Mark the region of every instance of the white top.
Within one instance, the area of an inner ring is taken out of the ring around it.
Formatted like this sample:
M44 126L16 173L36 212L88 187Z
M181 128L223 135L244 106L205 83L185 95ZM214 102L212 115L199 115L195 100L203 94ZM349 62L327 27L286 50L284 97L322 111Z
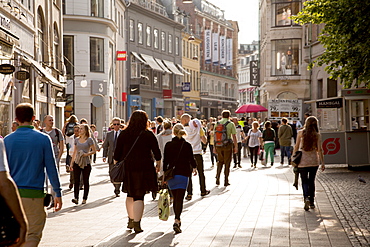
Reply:
M4 139L0 139L0 172L9 171L8 166L7 158L5 150L5 146L3 140Z
M183 138L187 141L192 145L193 150L193 154L202 154L202 149L200 132L201 130L201 125L199 120L192 120L189 122L189 126L185 126L185 131L186 129L187 135ZM196 127L194 127L193 121L197 121L196 122L198 126Z
M70 136L68 136L70 137L66 136L66 143L69 144L70 144L69 155L72 156L74 151L75 141L75 136L74 134Z
M262 133L259 129L257 132L253 132L252 129L248 132L249 140L248 146L251 147L255 147L260 145L259 138L263 137L262 136Z
M237 143L241 143L242 141L242 135L241 137L243 130L241 126L242 125L237 125L239 126L236 126L236 135Z

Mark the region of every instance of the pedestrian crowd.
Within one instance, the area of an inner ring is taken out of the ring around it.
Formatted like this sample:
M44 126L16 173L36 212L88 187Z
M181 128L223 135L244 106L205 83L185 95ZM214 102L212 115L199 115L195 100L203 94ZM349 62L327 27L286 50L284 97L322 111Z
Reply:
M211 170L215 167L215 185L220 186L222 180L224 186L230 186L232 182L229 178L231 168L238 169L248 164L243 158L250 158L250 166L252 170L260 166L274 166L276 149L280 149L280 164L292 165L293 154L299 151L303 154L296 172L301 176L304 200L304 210L314 209L315 185L315 176L320 163L325 170L321 144L321 138L318 127L318 120L312 116L308 117L303 126L298 120L291 123L285 117L278 121L270 121L247 117L232 117L230 111L225 110L216 118L211 117L207 120L199 120L185 113L179 119L158 117L151 121L145 111L137 110L132 113L128 122L116 117L112 119L107 133L102 133L101 141L95 124L89 125L86 119L71 115L61 130L54 126L54 118L50 115L45 116L42 125L35 117L33 105L24 102L15 108L16 121L12 125L13 132L0 141L0 193L13 214L20 227L19 237L15 246L36 246L40 243L48 208L58 211L62 208L62 190L59 177L61 157L66 146L66 170L69 174L69 189L75 193L71 203L78 205L80 201L80 190L84 190L81 204L87 204L90 188L89 179L92 168L92 164L96 162L96 153L103 149L103 162L108 162L110 174L118 163L123 163L123 181L112 181L113 193L118 198L122 192L126 193L126 208L128 216L127 227L137 233L142 232L141 223L144 210L144 196L150 192L155 196L159 188L169 188L175 216L173 230L177 233L181 233L181 216L184 200L192 201L193 189L192 177L198 176L200 196L205 197L211 193L207 190L203 154L210 151ZM168 181L165 176L170 171L174 174ZM49 203L47 198L53 198Z

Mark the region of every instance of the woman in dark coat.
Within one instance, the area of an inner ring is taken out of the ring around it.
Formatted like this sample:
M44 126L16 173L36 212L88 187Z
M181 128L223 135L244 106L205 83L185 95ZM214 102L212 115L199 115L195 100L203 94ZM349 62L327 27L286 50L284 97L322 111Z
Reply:
M147 191L156 192L158 188L157 183L157 176L156 172L159 172L161 158L161 154L156 137L153 132L147 129L148 116L145 111L137 110L131 116L127 128L121 132L117 140L116 148L114 154L114 160L118 162L125 159L125 164L124 168L125 174L122 191L127 193L126 206L129 218L128 227L130 229L134 228L135 232L138 233L142 232L140 224L144 209L144 196ZM156 167L154 167L154 163L153 156L156 161Z
M165 171L173 167L174 167L174 178L167 181L169 187L172 193L174 199L173 203L173 207L175 214L175 220L173 228L176 233L182 233L180 228L181 224L180 216L182 212L183 206L183 202L185 195L186 190L191 172L195 175L197 174L197 168L196 162L194 158L191 144L186 141L183 137L186 133L183 124L176 124L173 128L173 133L175 136L172 140L166 144L164 152L163 169Z

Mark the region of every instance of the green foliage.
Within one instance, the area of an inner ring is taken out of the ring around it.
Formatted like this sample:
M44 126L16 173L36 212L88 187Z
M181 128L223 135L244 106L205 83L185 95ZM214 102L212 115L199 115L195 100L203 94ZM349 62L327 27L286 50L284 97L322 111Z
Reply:
M325 52L309 66L309 68L315 65L321 66L327 63L326 71L330 74L333 79L340 78L345 88L351 87L354 83L358 86L363 83L370 89L370 1L348 0L309 0L304 3L304 7L300 13L291 18L299 24L326 24L320 35L319 40L325 49Z

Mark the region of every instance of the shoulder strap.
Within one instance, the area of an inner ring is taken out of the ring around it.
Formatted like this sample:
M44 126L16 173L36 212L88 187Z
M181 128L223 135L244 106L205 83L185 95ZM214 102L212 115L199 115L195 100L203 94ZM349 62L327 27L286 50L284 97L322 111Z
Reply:
M132 150L139 138L142 132L140 132L140 133L131 147L129 151L126 155L124 159L123 160L123 161L126 160L126 159Z

